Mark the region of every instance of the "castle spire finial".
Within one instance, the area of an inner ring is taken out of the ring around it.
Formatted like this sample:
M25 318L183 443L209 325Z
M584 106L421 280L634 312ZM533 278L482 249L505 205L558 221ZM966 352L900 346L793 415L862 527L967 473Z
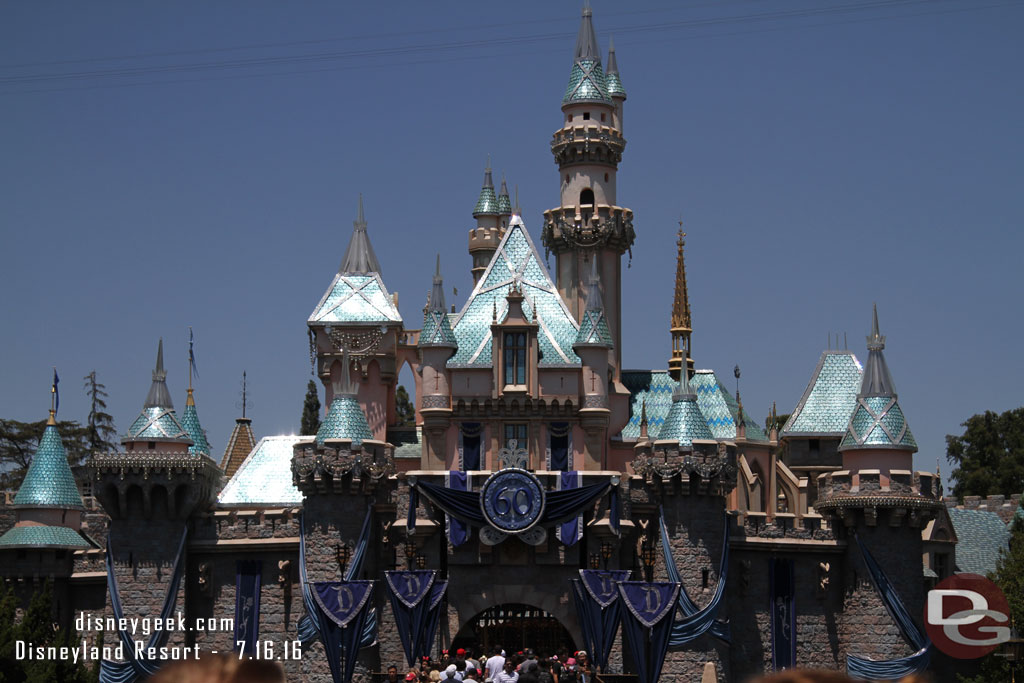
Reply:
M883 350L885 346L885 336L880 334L879 327L877 309L877 303L873 303L873 313L871 334L867 338L867 346L870 351L879 350Z
M680 368L685 368L688 375L693 372L693 363L691 351L691 335L692 331L691 314L688 296L684 251L686 234L682 229L682 220L680 216L677 237L677 259L673 305L671 314L670 329L672 340L672 354L669 361L669 373L675 379L680 379Z
M368 237L366 221L364 215L362 196L360 193L358 201L357 218L353 223L354 227L353 233L339 268L339 273L346 274L364 275L373 272L380 274L381 268Z

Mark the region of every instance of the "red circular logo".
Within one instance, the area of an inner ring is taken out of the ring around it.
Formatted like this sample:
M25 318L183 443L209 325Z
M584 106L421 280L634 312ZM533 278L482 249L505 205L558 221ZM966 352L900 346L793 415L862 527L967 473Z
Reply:
M942 581L932 590L928 592L925 610L925 622L927 633L936 647L951 657L963 659L975 659L988 654L1010 638L1009 607L1005 596L996 584L982 576L975 574L956 574Z

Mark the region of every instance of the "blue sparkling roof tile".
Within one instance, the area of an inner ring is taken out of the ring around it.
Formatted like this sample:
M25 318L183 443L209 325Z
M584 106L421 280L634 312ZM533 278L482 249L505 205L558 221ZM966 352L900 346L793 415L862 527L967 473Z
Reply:
M316 442L321 445L325 439L351 439L354 444L359 444L365 439L373 439L366 417L357 399L353 395L343 394L334 397L327 414L320 426L316 436Z
M501 212L497 197L493 187L483 187L473 211L473 216L484 215L499 215Z
M1008 550L1010 532L1008 527L995 512L984 510L974 510L955 508L948 508L949 516L954 528L958 541L955 547L955 564L957 573L973 573L985 576L995 570L1000 552Z
M579 328L561 299L530 238L520 217L514 216L490 263L454 322L453 331L458 347L456 354L448 361L449 367L490 367L492 362L491 351L491 325L496 310L498 320L502 320L507 310L506 297L513 284L521 285L524 297L523 312L531 320L536 306L538 329L538 342L542 356L540 367L578 365L581 361L572 349Z
M136 440L191 440L187 432L179 421L174 410L166 407L153 406L144 409L128 429L127 439Z
M0 537L0 547L13 548L44 547L69 548L91 548L90 544L77 532L67 527L34 525L30 526L17 526L10 529Z
M672 379L666 370L623 370L621 374L622 383L631 393L629 421L622 431L620 437L625 440L635 440L639 438L641 413L645 405L648 424L648 436L652 437L658 434L672 406L672 395L678 383Z
M588 310L584 313L575 342L578 345L600 345L610 348L614 346L603 310Z
M219 495L218 503L222 505L246 505L250 504L273 505L285 505L300 504L304 501L301 492L294 486L291 465L294 445L301 440L310 438L301 436L274 436L262 438L243 462Z
M845 435L840 445L840 449L853 448L883 448L887 447L917 450L917 445L895 396L870 396L857 399L856 407Z
M706 420L696 402L690 397L674 401L657 435L657 440L672 440L677 442L682 446L691 446L694 440L714 440L714 436L708 427Z
M707 422L709 428L716 439L727 439L731 440L736 438L736 423L739 407L734 397L716 376L712 370L696 370L690 384L697 396L697 402ZM761 426L744 410L744 420L747 440L767 443L768 439Z
M863 369L854 353L846 351L827 351L822 354L817 367L798 404L781 431L782 436L808 435L815 436L842 436L845 432L854 408L862 379Z
M418 343L419 347L432 346L446 346L457 347L457 342L452 329L447 312L436 310L429 310L425 313L424 322L420 334Z
M183 427L193 441L193 445L189 447L189 452L194 455L210 455L210 447L205 433L200 424L196 408L193 402L187 401L181 422Z
M14 500L14 505L23 506L74 508L84 508L83 502L67 459L66 453L56 426L51 424L45 428L38 447L23 481Z
M604 71L599 59L579 59L574 62L562 103L595 101L611 104L612 100L609 94Z
M401 323L402 320L378 273L373 272L363 275L353 275L337 274L308 321L310 323Z

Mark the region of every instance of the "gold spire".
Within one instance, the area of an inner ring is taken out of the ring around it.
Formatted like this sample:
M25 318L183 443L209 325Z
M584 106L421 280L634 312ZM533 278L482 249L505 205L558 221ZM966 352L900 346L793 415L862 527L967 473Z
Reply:
M55 411L51 408L49 411L49 417L47 421L47 426L55 426L56 424L55 415Z
M691 355L691 348L690 344L692 329L690 305L688 299L684 254L685 238L686 234L682 229L682 221L680 217L677 241L677 263L673 304L671 319L672 353L669 362L669 372L673 379L679 380L680 370L685 364L688 376L692 376L694 364Z

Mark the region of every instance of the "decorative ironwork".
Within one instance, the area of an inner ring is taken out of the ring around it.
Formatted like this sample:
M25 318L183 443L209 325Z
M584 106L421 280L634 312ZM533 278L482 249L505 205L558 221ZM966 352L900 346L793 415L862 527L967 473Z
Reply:
M518 447L518 439L509 439L506 447L500 449L498 453L499 464L501 469L515 468L524 470L528 467L529 461L529 455L527 449Z
M358 451L354 453L348 449L327 447L315 447L312 443L296 448L292 461L293 474L300 480L325 475L335 479L351 474L356 479L367 478L375 482L396 472L394 461L389 453L379 454L367 451Z
M351 356L360 356L369 354L376 350L388 327L383 325L366 330L353 330L345 328L339 328L328 325L324 329L334 349L338 352L348 351Z
M421 409L426 409L451 408L451 401L449 396L439 395L428 395L421 398Z
M668 479L680 474L687 474L695 473L705 480L718 476L727 480L735 474L735 467L726 458L719 455L688 454L683 456L671 455L669 451L665 451L660 454L651 454L637 456L633 463L634 471L648 479L658 478Z
M586 409L606 409L609 407L608 396L599 394L597 395L584 395L581 408Z

